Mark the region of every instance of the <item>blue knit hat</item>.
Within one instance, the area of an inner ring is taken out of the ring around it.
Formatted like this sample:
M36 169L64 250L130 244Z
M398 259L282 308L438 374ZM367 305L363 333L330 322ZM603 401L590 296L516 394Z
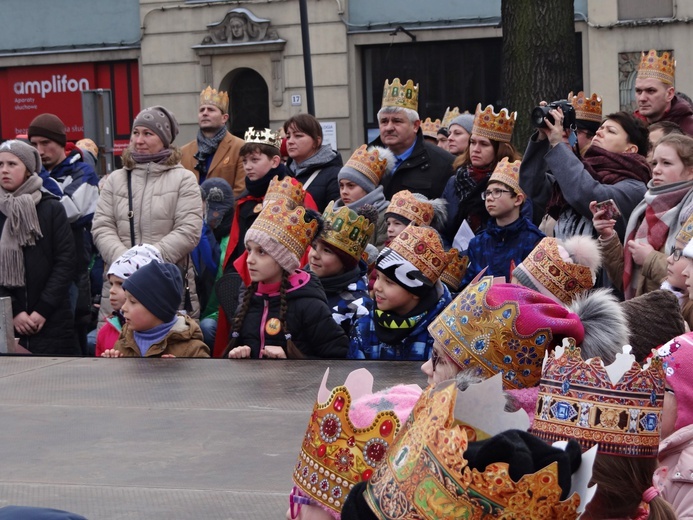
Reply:
M123 289L131 294L148 310L159 319L165 323L170 322L174 318L182 300L183 288L183 282L179 268L175 264L167 263L151 262L133 273L122 285Z

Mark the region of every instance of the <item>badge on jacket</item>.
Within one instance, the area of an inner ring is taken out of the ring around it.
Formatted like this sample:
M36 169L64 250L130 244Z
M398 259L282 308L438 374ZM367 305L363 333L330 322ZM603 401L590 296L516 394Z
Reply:
M281 330L281 321L277 318L271 318L266 324L265 329L266 333L270 335L274 335L278 334Z

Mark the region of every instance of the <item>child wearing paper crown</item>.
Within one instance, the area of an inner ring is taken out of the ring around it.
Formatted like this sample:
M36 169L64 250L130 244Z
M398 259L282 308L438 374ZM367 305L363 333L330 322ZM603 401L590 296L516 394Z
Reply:
M693 215L691 215L684 224L676 236L674 244L671 250L666 253L670 253L666 260L667 264L667 276L661 286L662 289L670 291L676 296L679 302L681 313L689 328L689 330L693 330L693 303L686 282L686 275L683 273L689 263L684 252L693 237Z
M114 262L110 266L107 275L110 286L109 293L111 306L113 310L111 316L107 318L104 325L99 331L96 339L95 356L99 357L107 350L112 349L119 338L125 319L121 311L126 298L122 285L125 280L138 270L153 261L164 262L159 252L155 247L148 244L142 244L129 249Z
M333 319L317 277L299 269L300 260L309 245L318 234L321 223L319 215L282 199L266 206L246 234L247 264L252 283L246 289L242 301L233 319L231 337L222 357L237 358L304 358L309 357L344 358L348 347L348 339L343 330Z
M447 220L447 209L445 200L441 198L430 200L420 193L412 193L406 189L394 194L384 215L387 226L387 243L391 242L394 238L410 224L421 226L430 226L440 232Z
M458 253L455 249L445 252L439 234L430 227L409 225L381 252L376 264L377 277L374 285L375 305L368 314L360 318L352 330L348 357L354 359L404 360L426 360L430 355L433 341L426 327L451 300L450 292L439 280L444 268Z
M203 336L199 326L190 316L176 314L182 300L183 284L180 269L174 264L153 261L136 271L124 281L122 285L126 298L121 310L126 322L122 329L120 337L112 349L104 351L101 357L209 357L209 348L203 343Z
M486 267L486 275L505 277L508 281L512 276L511 269L525 258L545 235L528 218L520 216L521 208L525 200L525 195L519 185L520 161L509 162L507 158L503 158L496 166L488 181L486 189L481 193L489 218L486 228L469 242L467 253L469 257L469 265L461 285L465 286L480 272Z

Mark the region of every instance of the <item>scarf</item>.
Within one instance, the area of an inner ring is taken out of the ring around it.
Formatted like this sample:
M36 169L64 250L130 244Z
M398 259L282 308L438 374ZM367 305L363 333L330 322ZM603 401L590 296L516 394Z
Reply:
M220 143L225 136L227 131L225 126L222 126L213 137L207 137L200 129L198 132L197 139L199 159L204 162L211 155L215 153Z
M142 357L152 345L161 341L168 335L170 331L177 322L178 316L176 316L169 322L160 324L151 329L144 331L133 331L133 335L135 342L139 349Z
M343 273L327 277L319 278L324 291L327 296L335 294L339 294L347 290L349 285L357 282L362 276L360 268L358 265L350 270ZM309 271L309 266L305 268Z
M11 287L25 287L25 268L22 248L26 246L34 246L38 239L42 238L42 234L36 208L42 197L41 191L42 181L40 177L34 173L20 186L13 192L8 192L0 187L0 212L5 215L6 219L0 238L0 286Z
M453 235L457 232L463 221L467 220L468 224L473 232L477 234L481 231L488 216L484 202L481 198L481 192L485 190L492 171L491 169L474 168L471 164L466 167L462 166L456 172L454 189L456 194L459 198L456 215L452 223Z
M633 211L629 219L624 241L624 262L623 289L627 300L635 295L635 290L631 285L634 275L640 268L634 264L629 248L627 246L629 239L641 243L649 243L655 250L659 251L665 243L668 237L670 228L677 226L676 220L679 213L678 205L693 187L693 181L682 181L661 186L649 188L645 195L644 200Z
M364 205L367 204L374 206L379 213L387 209L390 203L385 197L382 186L379 186L374 190L358 200L345 205L350 209L357 211ZM336 211L345 206L341 199L336 199L334 206L334 210Z
M297 177L308 170L308 169L320 167L324 166L335 158L337 154L328 144L324 144L318 149L316 153L301 163L293 162L292 160L288 166L290 171L294 177Z
M476 168L470 164L465 168L464 166L459 168L456 173L454 184L455 195L462 201L466 200L479 184L489 177L492 170L483 168Z
M245 184L246 189L249 195L253 197L265 197L269 184L274 177L277 176L278 180L282 180L286 175L286 168L281 163L277 168L271 169L262 177L256 180L251 180L246 177Z
M430 310L434 309L440 297L440 295L434 286L422 297L414 309L407 314L403 316L386 311L374 309L373 314L375 332L378 340L389 345L395 345L399 344L407 337L412 334L417 325L427 315Z
M168 148L165 148L155 154L139 153L132 150L130 155L137 164L146 164L151 162L156 163L163 163L170 157L172 153L172 149Z

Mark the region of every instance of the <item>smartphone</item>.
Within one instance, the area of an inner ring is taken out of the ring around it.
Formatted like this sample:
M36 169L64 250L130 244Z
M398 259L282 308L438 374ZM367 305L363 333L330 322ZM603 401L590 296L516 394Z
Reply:
M596 207L597 211L605 210L603 218L609 220L618 220L622 215L622 214L613 199L608 199L608 200L596 203Z

